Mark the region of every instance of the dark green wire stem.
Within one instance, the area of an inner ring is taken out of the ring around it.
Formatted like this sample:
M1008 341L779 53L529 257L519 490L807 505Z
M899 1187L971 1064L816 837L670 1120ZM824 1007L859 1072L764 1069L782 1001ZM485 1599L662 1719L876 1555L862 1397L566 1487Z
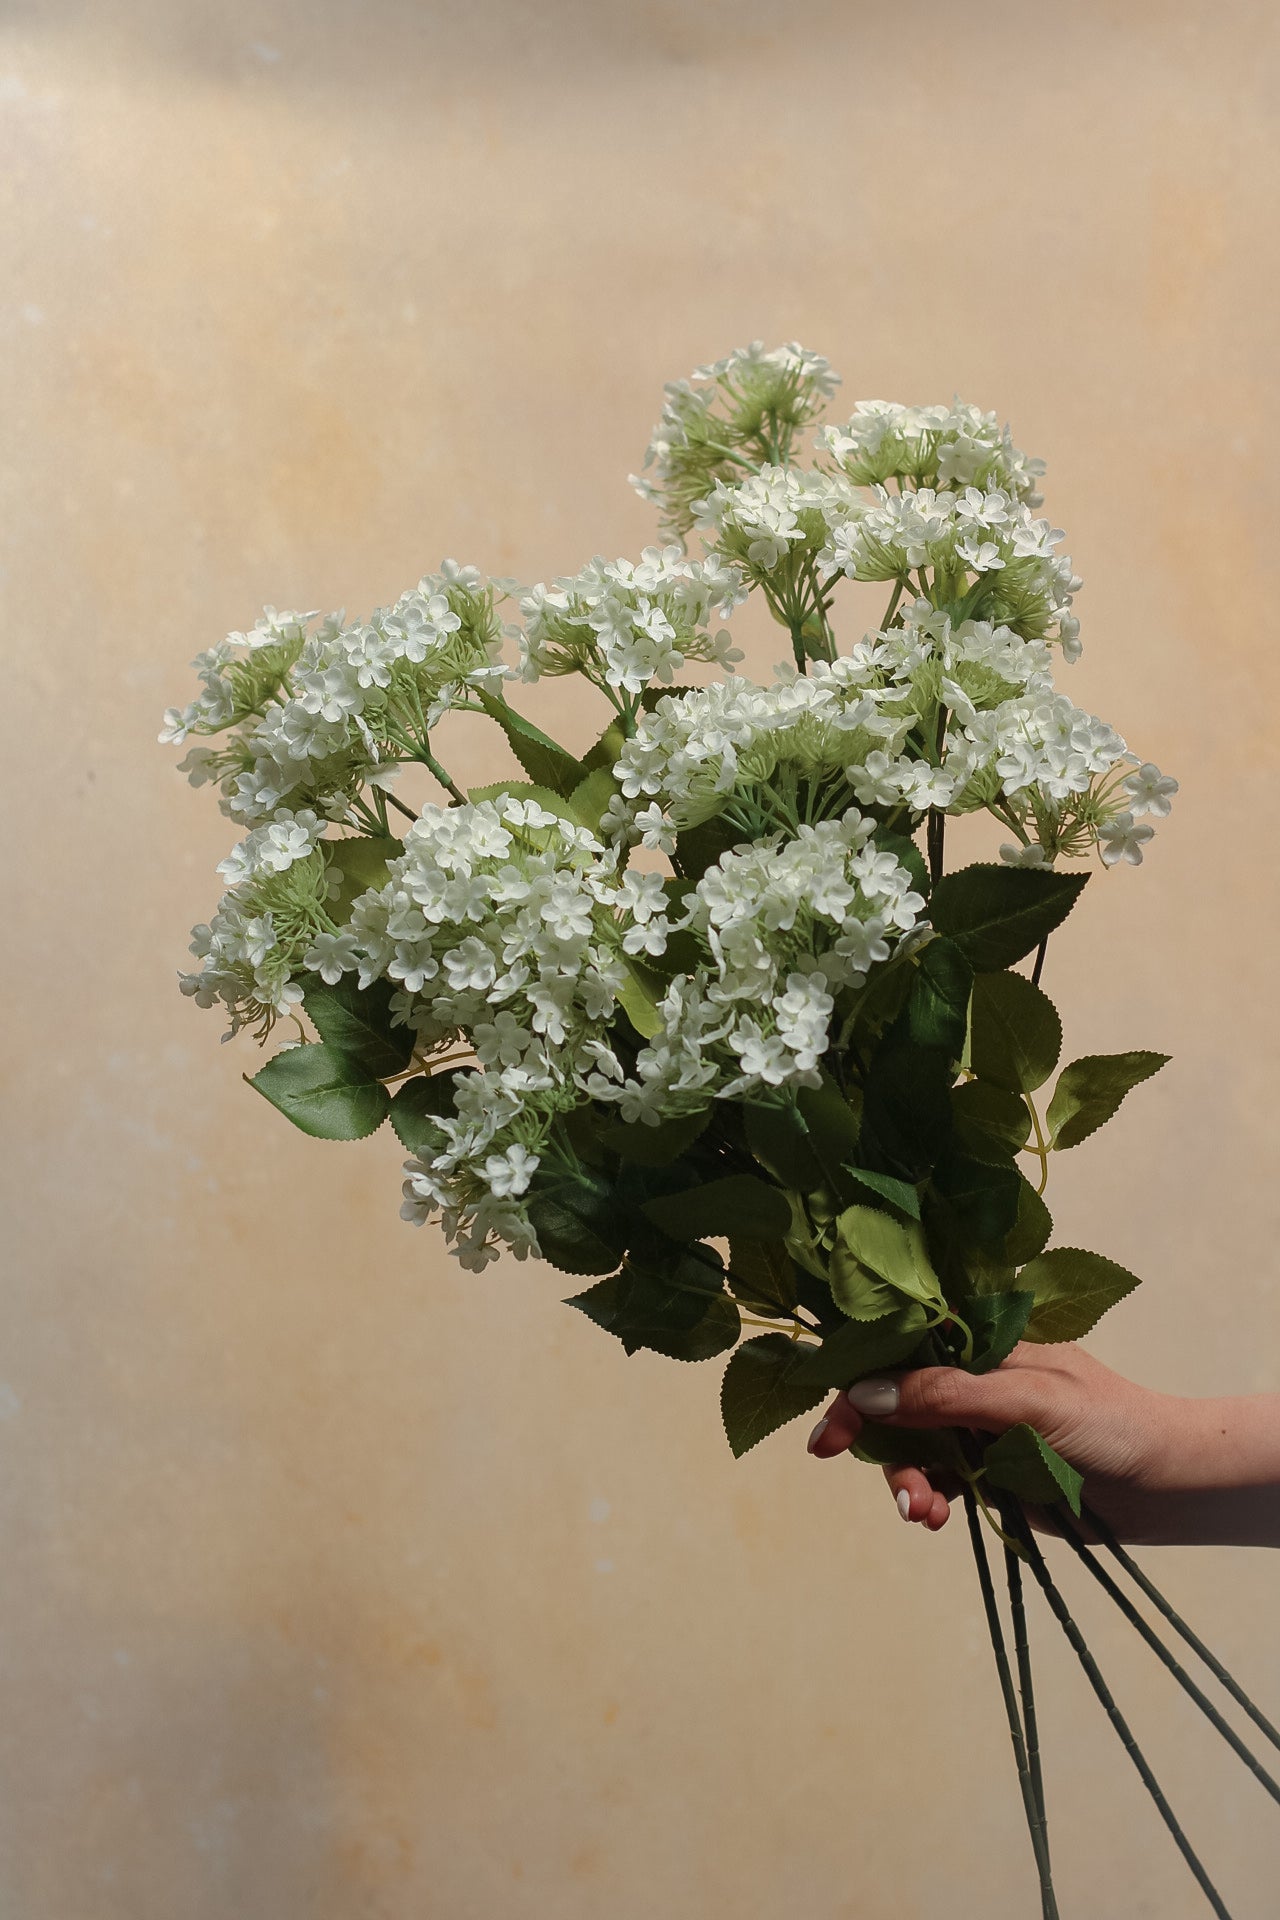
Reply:
M1109 1526L1085 1504L1082 1508L1082 1517L1151 1602L1271 1743L1280 1750L1280 1732L1253 1703L1243 1689L1194 1631L1188 1626L1143 1570L1124 1549Z
M1187 1693L1274 1800L1280 1803L1280 1785L1265 1770L1214 1706L1103 1567L1097 1561L1065 1512L1059 1507L1057 1517L1065 1537L1075 1553Z
M1005 1641L973 1490L965 1484L964 1498L972 1547L1005 1707L1027 1822L1039 1878L1043 1920L1058 1920L1058 1911L1052 1883L1047 1839L1032 1781L1023 1729L1011 1673Z
M1014 1632L1015 1654L1018 1670L1023 1722L1030 1778L1047 1856L1048 1842L1046 1806L1042 1774L1020 1559L1017 1553L1006 1545L1005 1552L1006 1575Z
M1161 1817L1219 1920L1231 1920L1230 1914L1173 1813L1145 1757L1119 1709L1086 1642L1049 1573L1042 1554L1025 1520L1016 1521L1018 1534L1034 1574L1116 1732L1154 1802Z

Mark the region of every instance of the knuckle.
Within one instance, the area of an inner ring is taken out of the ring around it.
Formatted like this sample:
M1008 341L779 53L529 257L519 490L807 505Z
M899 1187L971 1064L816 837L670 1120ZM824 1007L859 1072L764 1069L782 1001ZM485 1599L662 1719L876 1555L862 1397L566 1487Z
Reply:
M917 1375L913 1383L912 1402L918 1411L927 1415L944 1416L950 1412L955 1403L955 1385L951 1370L945 1368L925 1369Z

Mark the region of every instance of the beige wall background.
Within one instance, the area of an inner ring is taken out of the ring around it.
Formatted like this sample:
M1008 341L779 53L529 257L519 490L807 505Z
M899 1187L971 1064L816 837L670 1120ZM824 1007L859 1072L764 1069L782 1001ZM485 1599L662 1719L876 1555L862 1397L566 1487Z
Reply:
M1144 869L1106 875L1054 946L1048 976L1075 1052L1161 1046L1175 1064L1055 1178L1059 1238L1104 1249L1147 1277L1091 1343L1104 1360L1164 1389L1206 1393L1280 1387L1275 1007L1277 703L1274 531L1277 23L1261 3L1104 5L657 4L40 0L0 21L4 198L7 1122L8 1266L0 1341L0 1906L10 1920L771 1920L775 1917L1022 1920L1035 1882L963 1531L907 1533L871 1470L810 1464L797 1426L735 1465L718 1427L717 1371L623 1352L558 1300L571 1289L547 1268L465 1275L397 1218L400 1152L389 1135L347 1148L306 1142L240 1084L255 1058L176 993L190 923L208 916L232 832L153 743L161 707L187 697L189 656L269 603L366 610L450 555L533 581L646 543L653 521L628 488L667 380L753 336L803 339L844 371L846 397L975 398L1050 462L1047 500L1083 575L1084 656L1070 689L1184 781L1176 813ZM1201 1901L1047 1616L1037 1608L1049 1790L1064 1915L1114 1920L1198 1915ZM1237 1917L1271 1911L1280 1840L1270 1803L1065 1567L1106 1669ZM1147 1559L1263 1703L1280 1700L1276 1555L1167 1549ZM466 741L464 778L492 777L482 746ZM557 718L583 740L593 716L566 705ZM783 650L751 626L754 668Z

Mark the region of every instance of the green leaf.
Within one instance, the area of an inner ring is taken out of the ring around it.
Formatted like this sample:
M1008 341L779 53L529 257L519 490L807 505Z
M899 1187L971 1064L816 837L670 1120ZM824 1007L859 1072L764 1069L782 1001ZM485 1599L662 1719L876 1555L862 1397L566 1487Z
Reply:
M923 1178L948 1145L952 1130L950 1092L953 1070L949 1056L937 1050L909 1046L890 1033L875 1053L865 1081L859 1163L913 1182Z
M737 1306L724 1291L720 1271L676 1248L660 1270L628 1260L621 1272L567 1301L621 1339L629 1355L642 1346L679 1360L694 1361L710 1358L735 1344L741 1328Z
M749 1175L731 1175L682 1192L650 1200L642 1208L647 1218L675 1241L691 1241L732 1234L766 1241L784 1238L791 1225L790 1205L783 1191Z
M734 1457L739 1457L772 1432L815 1407L826 1395L823 1386L796 1381L794 1373L805 1355L785 1333L767 1333L745 1342L734 1352L726 1369L721 1391L722 1419Z
M696 881L727 852L744 841L743 833L719 815L699 824L682 830L676 838L676 854L680 871L691 880Z
M976 1295L965 1303L964 1317L973 1337L974 1349L966 1369L976 1374L986 1373L1000 1364L1024 1335L1029 1316L1035 1303L1034 1293L1020 1289Z
M726 1277L730 1289L741 1303L772 1313L789 1313L798 1302L797 1273L784 1242L741 1238L731 1233L729 1237L729 1266Z
M807 1128L793 1107L751 1102L744 1109L744 1129L749 1149L766 1169L787 1187L799 1193L811 1192L823 1184L823 1169L814 1152Z
M433 1121L454 1115L458 1081L472 1069L464 1069L414 1077L402 1083L391 1102L390 1115L392 1126L401 1143L410 1153L418 1155L435 1150L439 1137Z
M576 786L568 797L568 804L578 822L593 833L598 833L603 816L619 790L608 767L596 767Z
M1069 1064L1060 1076L1047 1112L1050 1147L1062 1150L1080 1144L1114 1115L1130 1089L1158 1072L1171 1057L1154 1051L1135 1051L1113 1055L1085 1056Z
M599 738L582 758L581 763L585 772L589 774L599 769L611 771L621 757L626 743L626 735L618 718L610 721Z
M850 1450L856 1458L868 1463L884 1466L913 1465L925 1470L957 1471L965 1466L964 1456L955 1433L950 1429L920 1430L892 1427L872 1421L864 1421Z
M567 798L582 781L586 771L581 763L499 697L481 688L475 688L476 697L483 708L502 728L518 761L533 781Z
M612 1274L627 1246L627 1209L620 1208L611 1182L583 1168L577 1175L559 1175L546 1180L535 1180L525 1205L537 1236L541 1256L562 1271L574 1274Z
M711 1110L709 1106L700 1112L666 1120L653 1127L642 1122L610 1124L601 1130L600 1137L601 1144L625 1159L647 1167L667 1166L680 1157L706 1130L711 1118Z
M954 941L977 972L992 972L1011 966L1032 951L1067 916L1088 879L1088 874L1062 874L1047 870L976 864L942 877L933 891L929 917L936 930Z
M394 989L385 979L374 980L367 989L360 989L352 976L344 976L334 985L328 985L317 976L309 975L303 977L303 1006L323 1042L359 1061L374 1079L398 1074L410 1063L415 1037L412 1028L393 1025L390 1004Z
M320 847L331 876L339 881L339 890L336 901L330 903L336 919L345 920L355 899L365 892L386 885L388 878L387 865L390 860L400 857L404 851L403 842L392 837L352 836L320 842Z
M1052 1216L1044 1200L1024 1175L1020 1175L1018 1210L1014 1226L1001 1250L1005 1259L1019 1266L1039 1254L1046 1244L1053 1229Z
M577 827L583 824L574 811L569 800L548 786L512 779L495 782L466 790L468 799L473 804L496 802L509 798L534 802L545 811L569 825ZM520 836L536 833L538 829L511 827L510 831Z
M976 979L972 1000L969 1063L981 1080L1014 1093L1032 1092L1046 1081L1058 1062L1062 1041L1061 1021L1050 999L1025 976L1012 972L984 973Z
M897 1311L871 1323L849 1320L825 1338L820 1347L809 1347L796 1369L795 1379L827 1387L844 1387L855 1380L904 1362L918 1345L928 1322L924 1310L915 1301L904 1303Z
M623 983L618 989L618 1000L637 1034L644 1039L651 1039L662 1030L663 1018L658 1006L666 987L661 979L653 974L636 958L619 952L617 958L624 971Z
M1030 1132L1031 1116L1025 1101L1018 1095L980 1080L972 1080L954 1088L950 1094L957 1144L965 1151L978 1159L1011 1160L1025 1144Z
M390 1099L378 1078L359 1062L325 1043L310 1043L280 1052L248 1082L304 1132L316 1138L353 1141L370 1135L388 1114Z
M917 1221L901 1221L876 1208L856 1204L844 1210L837 1219L837 1245L832 1264L832 1291L836 1290L836 1260L851 1259L900 1294L929 1305L941 1304L941 1288L927 1251L923 1230Z
M918 1190L915 1186L888 1175L846 1164L844 1170L858 1186L889 1201L894 1206L914 1219L920 1220L920 1202Z
M1087 1334L1106 1311L1140 1284L1137 1276L1103 1256L1076 1248L1055 1248L1039 1254L1020 1270L1018 1286L1032 1291L1034 1307L1026 1327L1025 1338L1042 1344L1076 1340Z
M921 949L907 1002L907 1030L912 1044L937 1050L958 1061L964 1049L970 996L974 988L974 971L968 959L953 941L937 937Z
M948 1156L934 1168L933 1182L936 1192L949 1202L964 1234L978 1243L987 1252L1000 1253L1017 1220L1023 1176L1013 1164L995 1164L956 1153Z
M1037 1505L1051 1506L1063 1497L1078 1517L1083 1477L1029 1425L1019 1423L986 1448L984 1462L988 1479L995 1485L1015 1494L1018 1498Z

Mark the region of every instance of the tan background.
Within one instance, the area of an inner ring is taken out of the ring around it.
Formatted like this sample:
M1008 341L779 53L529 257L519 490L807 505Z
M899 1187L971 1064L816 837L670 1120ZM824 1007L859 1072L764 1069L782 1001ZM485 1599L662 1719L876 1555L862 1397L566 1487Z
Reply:
M1083 573L1086 656L1070 688L1184 780L1176 816L1144 870L1099 878L1048 968L1074 1051L1163 1046L1176 1064L1056 1178L1059 1236L1108 1250L1149 1280L1095 1337L1099 1355L1157 1386L1202 1393L1280 1385L1277 1272L1275 359L1277 26L1269 5L648 4L45 3L7 8L0 34L5 190L6 909L9 1271L0 1344L0 1908L8 1920L597 1920L1023 1918L1034 1884L963 1532L907 1534L870 1470L810 1464L797 1426L735 1465L719 1433L717 1373L622 1350L557 1301L569 1288L543 1268L464 1275L397 1218L399 1151L388 1136L343 1149L304 1141L240 1084L254 1057L175 992L189 924L211 911L229 828L152 744L161 707L189 696L188 657L269 602L360 610L388 600L446 553L533 580L645 544L653 522L627 488L667 380L753 336L803 339L844 371L846 398L979 399L1049 460L1048 505ZM1063 1914L1107 1920L1198 1915L1197 1894L1046 1617L1036 1610ZM1122 1697L1238 1918L1270 1912L1280 1853L1275 1810L1066 1570ZM1163 1550L1156 1571L1262 1700L1277 1705L1277 1556ZM780 648L753 626L757 670ZM464 777L493 777L469 742Z

